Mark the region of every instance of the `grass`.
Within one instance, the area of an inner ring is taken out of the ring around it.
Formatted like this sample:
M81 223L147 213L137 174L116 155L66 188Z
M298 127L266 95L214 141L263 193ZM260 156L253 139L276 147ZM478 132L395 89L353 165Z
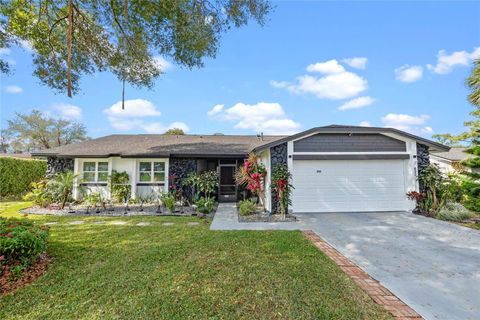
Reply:
M193 218L165 217L74 217L28 216L41 224L54 221L59 223L51 227L51 241L49 252L55 259L48 272L30 285L0 299L0 319L254 319L390 319L389 315L377 305L359 288L328 258L309 243L299 231L209 231L209 222ZM0 204L0 217L21 217L18 211L29 203L11 202ZM151 226L141 227L135 224L141 221L151 222ZM128 225L113 225L109 223L120 220L126 221ZM83 225L69 225L73 220L85 220ZM187 225L193 221L200 222L200 225ZM99 221L106 221L103 225L92 224ZM174 222L166 227L163 222Z
M480 230L480 225L479 223L467 222L469 223L465 222L462 222L464 223L459 223L460 225L470 228L478 230Z

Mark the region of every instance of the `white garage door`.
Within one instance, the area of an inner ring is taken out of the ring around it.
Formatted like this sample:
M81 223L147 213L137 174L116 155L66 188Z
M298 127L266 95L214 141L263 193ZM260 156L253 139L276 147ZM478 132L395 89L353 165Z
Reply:
M406 197L405 178L405 160L293 160L292 184L295 188L292 193L292 208L294 212L356 212L379 211L393 211L408 210L409 202Z

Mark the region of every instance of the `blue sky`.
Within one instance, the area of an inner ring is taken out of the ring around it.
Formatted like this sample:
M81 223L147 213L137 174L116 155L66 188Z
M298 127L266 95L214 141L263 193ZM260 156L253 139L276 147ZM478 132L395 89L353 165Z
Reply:
M403 3L381 2L313 2L274 2L276 8L263 28L253 23L224 35L217 58L205 60L205 68L188 70L164 61L165 73L156 83L154 90L126 88L127 108L123 113L119 109L121 85L112 75L105 73L83 78L80 93L73 98L68 98L65 93L55 93L32 76L31 53L24 49L14 48L0 52L3 58L15 62L15 73L10 76L1 75L1 127L16 112L27 112L35 108L51 114L81 121L87 126L89 135L95 137L116 133L160 133L172 126L183 127L190 133L254 134L259 132L284 134L335 123L357 125L392 126L428 137L435 133L460 132L472 108L466 100L467 90L464 83L475 57L480 57L480 2L407 2Z

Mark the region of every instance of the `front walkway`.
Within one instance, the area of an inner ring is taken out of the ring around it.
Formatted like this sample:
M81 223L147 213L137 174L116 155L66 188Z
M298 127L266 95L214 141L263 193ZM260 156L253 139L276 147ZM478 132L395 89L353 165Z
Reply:
M402 300L427 319L480 319L480 306L479 302L480 292L480 232L453 224L404 212L373 213L332 213L296 214L300 221L296 222L274 223L239 223L236 214L235 204L220 204L211 226L212 230L313 230L328 243L385 286Z

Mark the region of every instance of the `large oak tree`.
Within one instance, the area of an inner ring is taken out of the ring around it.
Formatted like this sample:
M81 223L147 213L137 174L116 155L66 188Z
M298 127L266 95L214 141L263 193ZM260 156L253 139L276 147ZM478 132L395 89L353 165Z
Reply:
M0 48L8 47L16 42L25 41L33 48L35 70L34 74L46 85L59 91L67 91L68 97L80 90L79 81L83 75L101 71L109 71L116 75L119 80L138 87L152 87L156 78L162 73L160 65L155 59L156 55L168 57L176 63L189 68L202 66L205 57L215 57L222 33L233 27L240 27L252 19L262 25L271 9L268 0L16 0L0 1L1 6L0 33ZM0 71L6 72L10 69L7 61L0 61Z

